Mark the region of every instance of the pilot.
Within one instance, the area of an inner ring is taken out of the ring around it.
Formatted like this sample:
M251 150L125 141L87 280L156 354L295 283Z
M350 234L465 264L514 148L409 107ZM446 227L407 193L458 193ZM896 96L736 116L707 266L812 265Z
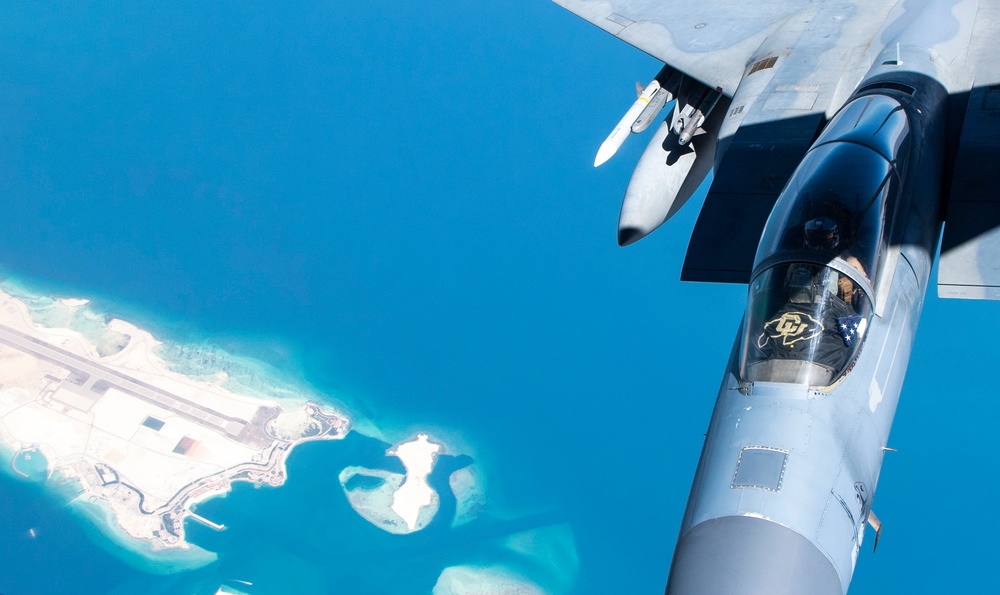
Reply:
M814 251L835 254L841 249L841 238L839 226L834 220L828 217L822 216L807 221L804 225L804 235L806 247ZM856 307L858 306L860 288L849 276L841 274L836 281L838 297L847 304ZM841 259L859 271L862 275L866 275L865 269L858 259L845 250L838 253Z
M807 221L804 226L805 243L807 248L816 251L835 253L840 245L840 238L839 227L833 219L823 216Z

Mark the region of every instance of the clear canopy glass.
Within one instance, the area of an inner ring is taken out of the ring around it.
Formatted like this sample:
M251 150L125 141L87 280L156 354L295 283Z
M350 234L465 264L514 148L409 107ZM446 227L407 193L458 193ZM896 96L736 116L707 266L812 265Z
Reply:
M779 264L762 272L751 281L740 362L741 379L745 382L762 381L803 384L819 387L829 386L847 371L856 356L871 318L871 303L866 293L851 276L828 266L805 262Z
M871 283L876 277L885 247L883 232L885 217L885 199L896 180L896 174L888 162L874 150L855 143L839 142L819 146L809 152L783 192L765 229L757 255L756 267L781 260L799 260L826 263L838 258L852 265Z

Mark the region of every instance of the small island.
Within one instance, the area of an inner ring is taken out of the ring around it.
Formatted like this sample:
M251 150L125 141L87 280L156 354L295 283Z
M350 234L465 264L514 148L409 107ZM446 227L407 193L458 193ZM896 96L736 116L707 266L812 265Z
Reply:
M26 303L0 290L0 446L18 476L41 475L42 481L64 484L75 481L80 483L75 501L109 509L123 532L148 544L153 551L192 548L185 539L184 522L188 517L219 530L225 528L192 512L195 503L227 492L235 480L279 487L286 479L285 461L294 446L308 440L343 439L349 429L349 418L316 402L238 394L229 389L222 372L211 381L178 374L157 354L158 341L148 332L117 318L107 323L108 334L116 337L113 348L71 329L44 327L33 321ZM65 308L82 308L86 300L61 300ZM26 469L38 461L45 461L45 469Z
M403 442L389 449L386 454L400 459L406 471L402 474L380 469L350 466L341 471L339 478L349 503L356 512L377 527L393 534L406 534L421 530L432 521L439 508L440 497L426 481L434 466L436 458L443 446L430 441L428 434L418 434L414 439Z

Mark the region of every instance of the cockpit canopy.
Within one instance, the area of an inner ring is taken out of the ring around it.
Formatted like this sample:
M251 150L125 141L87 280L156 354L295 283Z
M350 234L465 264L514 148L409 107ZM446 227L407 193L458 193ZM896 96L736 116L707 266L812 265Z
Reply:
M778 262L794 260L829 263L837 259L850 264L863 275L859 280L869 290L874 284L886 254L889 232L886 226L896 205L888 203L898 185L899 173L895 167L908 148L909 127L905 112L897 100L886 96L873 95L854 99L836 115L804 158L781 194L765 227L754 265L756 272Z
M899 183L898 159L907 149L909 125L898 101L882 95L857 98L837 114L795 171L778 200L765 227L756 257L749 291L739 371L743 382L768 381L827 387L837 382L855 359L871 319L874 289L885 262Z
M758 251L754 269L784 260L810 261L822 264L838 259L850 264L869 281L875 279L885 247L884 229L886 198L892 185L896 184L896 175L889 163L871 149L854 143L842 142L822 145L809 152L777 203L765 229Z

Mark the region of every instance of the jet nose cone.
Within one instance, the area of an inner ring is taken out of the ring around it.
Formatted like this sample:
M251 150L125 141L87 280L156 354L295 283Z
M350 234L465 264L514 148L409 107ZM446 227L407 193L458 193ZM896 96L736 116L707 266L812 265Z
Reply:
M646 236L648 232L636 227L626 226L628 227L620 227L618 233L618 244L623 247L631 244Z
M844 592L839 575L830 559L809 539L779 524L758 518L732 516L707 520L694 527L679 539L675 552L665 595L701 595L706 593L733 594L783 594L840 595Z

